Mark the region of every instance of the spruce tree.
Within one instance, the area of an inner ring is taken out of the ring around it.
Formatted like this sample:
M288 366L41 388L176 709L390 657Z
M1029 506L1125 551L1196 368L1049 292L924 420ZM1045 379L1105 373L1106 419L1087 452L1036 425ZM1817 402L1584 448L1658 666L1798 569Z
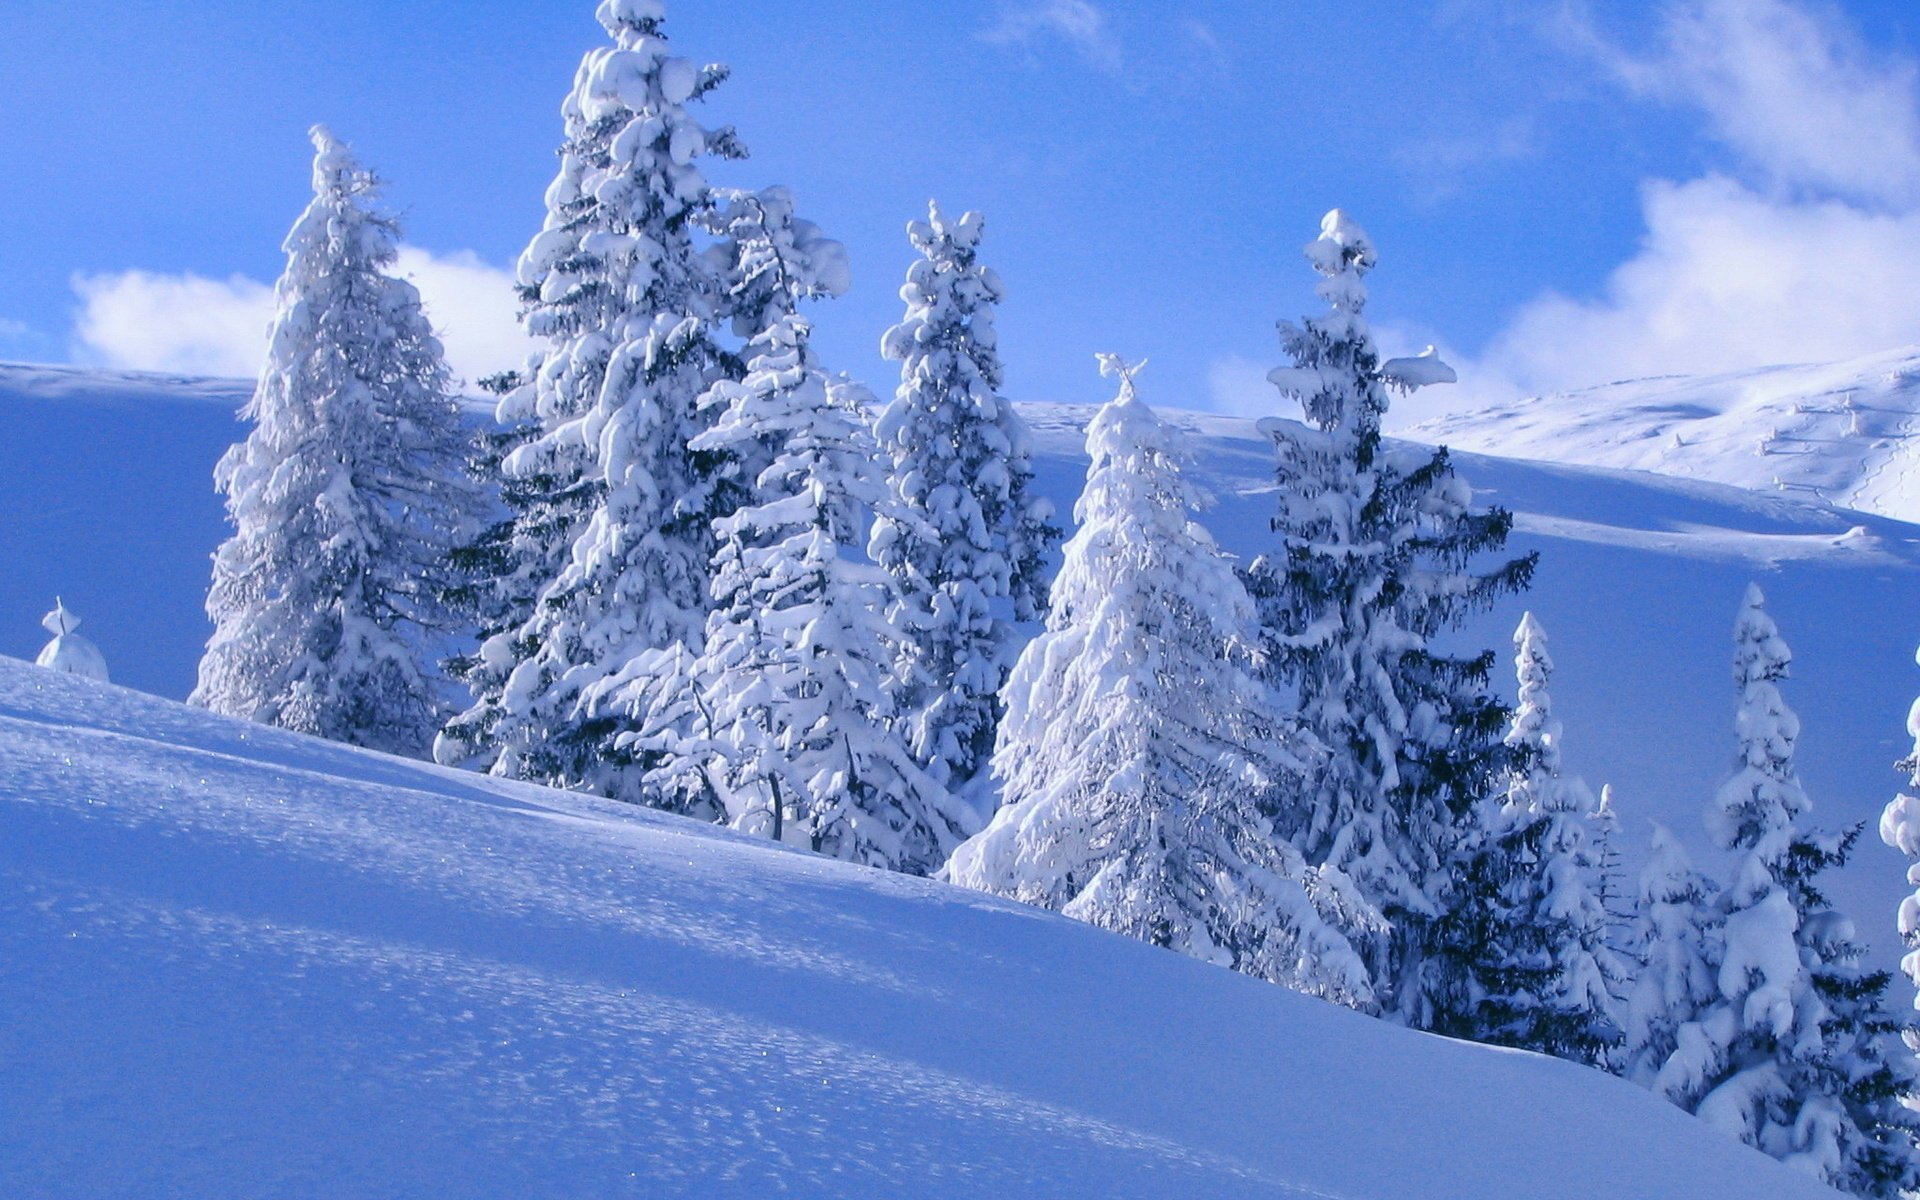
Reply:
M1665 828L1655 824L1649 858L1639 880L1639 915L1631 945L1639 967L1629 988L1623 1010L1623 1041L1614 1066L1620 1075L1649 1089L1658 1089L1660 1075L1678 1048L1682 1028L1691 1042L1701 1036L1697 1026L1688 1028L1719 995L1711 964L1721 956L1712 941L1721 936L1717 923L1718 891L1712 882L1693 868L1681 843Z
M1456 897L1456 905L1486 903L1489 913L1483 943L1472 963L1478 994L1469 1008L1473 1020L1463 1028L1438 1030L1596 1065L1605 1065L1618 1042L1617 1000L1627 973L1607 941L1609 919L1596 891L1598 862L1588 821L1594 802L1584 782L1563 772L1561 724L1553 714L1549 685L1553 667L1544 630L1529 612L1514 633L1519 697L1505 741L1512 755L1506 796L1493 820L1484 869L1471 878L1483 894Z
M1719 996L1677 1036L1678 1046L1655 1081L1668 1096L1716 1127L1836 1187L1862 1196L1895 1197L1920 1185L1920 1159L1914 1141L1920 1119L1901 1102L1914 1094L1915 1070L1909 1054L1892 1046L1903 1025L1884 1010L1887 973L1866 971L1851 922L1832 909L1819 887L1818 876L1844 863L1859 830L1836 836L1808 833L1800 825L1811 807L1792 764L1800 723L1778 691L1792 658L1755 587L1749 587L1736 626L1735 682L1740 701L1736 725L1742 746L1736 769L1709 810L1709 829L1720 846L1735 855L1734 875L1721 904L1723 937L1709 942Z
M689 448L708 423L699 398L737 367L716 340L716 281L700 237L717 205L697 160L743 154L730 130L704 129L685 108L725 80L725 68L699 67L668 52L659 0L603 0L598 14L614 43L587 54L563 110L566 128L559 172L547 193L548 217L518 265L527 330L549 344L535 366L499 403L498 420L520 440L500 457L515 507L513 527L494 540L499 627L478 650L474 705L450 724L435 753L444 761L472 763L498 773L643 802L648 764L621 747L626 715L617 701L660 653L697 651L710 606L707 581L713 518L727 507L716 456Z
M1632 930L1637 914L1634 898L1625 881L1625 871L1620 847L1621 827L1612 784L1605 784L1590 818L1596 866L1595 877L1595 893L1608 920L1608 943L1632 971Z
M885 503L884 483L860 389L829 380L816 362L798 300L837 293L844 277L839 247L793 216L790 198L777 189L742 199L730 234L738 248L733 276L738 321L759 327L748 347L744 379L716 384L706 400L721 411L692 447L727 461L743 501L716 523L712 574L715 603L701 655L667 665L679 677L629 698L649 705L637 743L662 755L650 786L696 812L703 801L736 828L871 866L927 875L943 863L961 835L962 812L942 787L918 767L896 729L884 683L898 638L888 625L889 577L848 554L866 513Z
M986 830L960 847L946 871L950 881L1050 908L1120 933L1354 1005L1371 1004L1366 970L1331 916L1341 900L1272 829L1266 803L1274 792L1298 785L1304 751L1283 725L1256 669L1254 609L1230 562L1192 517L1205 497L1183 474L1185 458L1176 435L1137 398L1131 369L1108 357L1102 366L1120 377L1120 395L1097 413L1086 435L1091 464L1043 633L1026 647L1010 677L993 769L1003 784L1003 803Z
M1058 537L1047 502L1031 494L1030 438L1024 423L1000 392L1004 382L992 316L1004 293L998 276L977 259L983 220L974 212L949 222L934 204L928 220L911 222L908 236L923 258L912 266L902 292L907 314L882 340L884 356L902 363L899 389L874 426L883 451L891 461L889 484L895 503L874 522L869 552L893 576L904 603L894 622L908 634L895 682L914 750L934 778L960 789L978 774L992 749L1000 689L1006 675L1010 633L1003 605L1020 621L1036 618L1045 606L1045 564Z
M219 462L215 476L235 532L218 550L206 609L215 624L191 702L221 713L408 756L424 754L444 714L437 676L427 663L430 641L450 623L442 603L448 549L467 533L478 504L461 468L467 442L441 349L411 284L386 274L396 258L397 223L375 207L380 184L328 130L315 128L314 199L289 233L265 368L243 415L253 427Z
M1450 872L1504 766L1506 709L1486 688L1495 655L1454 656L1436 647L1434 639L1531 579L1531 554L1477 574L1472 560L1503 548L1512 520L1503 510L1476 511L1445 450L1384 442L1379 430L1391 393L1452 377L1433 356L1381 362L1365 318L1365 277L1376 255L1363 229L1335 210L1306 249L1329 312L1280 330L1293 365L1269 376L1283 394L1301 401L1306 422L1269 418L1260 426L1277 448L1280 510L1273 523L1282 547L1254 563L1250 576L1276 672L1297 693L1301 723L1331 754L1283 817L1282 829L1312 864L1342 874L1385 915L1390 934L1360 937L1379 998L1396 1018L1427 1029L1473 1018L1442 1010L1470 993L1461 980L1477 947L1448 944L1443 918L1455 901Z

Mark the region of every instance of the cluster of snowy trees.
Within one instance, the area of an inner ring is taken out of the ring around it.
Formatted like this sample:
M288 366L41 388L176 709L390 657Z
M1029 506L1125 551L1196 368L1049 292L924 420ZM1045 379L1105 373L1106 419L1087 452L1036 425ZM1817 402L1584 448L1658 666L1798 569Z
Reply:
M1270 377L1303 418L1265 420L1279 486L1269 551L1241 564L1212 542L1179 435L1140 400L1136 364L1101 357L1119 392L1088 427L1089 471L1057 572L1053 513L1034 491L1029 434L1005 396L993 321L1003 284L982 261L979 216L913 221L904 318L881 341L901 380L886 406L815 353L808 309L847 290L846 256L779 187L733 190L709 182L705 163L745 157L739 137L692 115L728 74L670 54L660 0L602 0L608 43L586 55L563 109L565 136L544 222L517 267L526 327L545 347L524 371L485 381L498 400L490 423L464 413L415 289L390 275L397 233L372 177L331 134L315 130L314 200L294 228L249 435L217 468L236 532L218 553L207 607L216 624L193 700L214 710L366 746L665 809L848 860L1010 896L1421 1029L1553 1054L1623 1073L1760 1148L1863 1196L1919 1187L1913 1065L1850 928L1817 887L1856 840L1803 830L1807 802L1792 771L1796 722L1778 693L1789 656L1753 591L1737 627L1741 766L1715 802L1712 834L1737 862L1724 885L1695 872L1663 831L1635 896L1620 880L1617 815L1564 770L1544 629L1530 614L1516 632L1517 708L1494 694L1495 654L1443 649L1465 618L1528 586L1534 557L1501 559L1511 517L1478 508L1445 451L1386 441L1380 427L1393 395L1453 378L1434 354L1383 361L1364 316L1373 243L1337 210L1306 249L1326 311L1280 332L1290 362ZM1902 797L1883 832L1920 855L1920 800ZM1920 940L1920 898L1902 926Z

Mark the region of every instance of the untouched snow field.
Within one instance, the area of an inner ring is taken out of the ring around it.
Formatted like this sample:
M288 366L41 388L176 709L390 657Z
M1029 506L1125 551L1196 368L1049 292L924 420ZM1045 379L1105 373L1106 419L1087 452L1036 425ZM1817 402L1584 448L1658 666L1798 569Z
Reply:
M1812 1199L1833 1194L1622 1082L1579 1066L1412 1033L1063 919L940 885L853 868L645 811L407 762L210 716L169 702L0 659L0 1195L141 1197L1018 1196L1300 1197L1321 1200L1513 1200L1645 1197Z
M1920 520L1920 348L1911 348L1830 365L1780 366L1723 375L1655 377L1542 396L1425 421L1403 432L1414 439L1513 457L1653 471L1808 498L1912 521Z

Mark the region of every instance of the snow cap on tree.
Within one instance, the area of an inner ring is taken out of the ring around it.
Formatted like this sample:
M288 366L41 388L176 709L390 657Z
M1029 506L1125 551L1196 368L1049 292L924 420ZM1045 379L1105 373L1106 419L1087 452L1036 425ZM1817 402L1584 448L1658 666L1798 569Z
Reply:
M73 674L102 682L109 682L105 658L93 643L75 632L81 623L80 618L65 607L63 601L56 597L56 607L42 619L42 627L55 636L42 650L36 660L36 665L59 672Z
M1883 842L1915 861L1907 870L1907 883L1916 889L1902 900L1897 912L1896 926L1909 951L1901 961L1901 969L1913 983L1920 986L1920 698L1909 707L1905 729L1913 744L1913 750L1895 764L1896 769L1908 775L1908 785L1883 809L1878 831ZM1920 1053L1920 1032L1910 1029L1906 1031L1907 1044ZM1920 1009L1920 997L1915 997L1914 1006Z
M1517 681L1518 700L1506 737L1509 746L1526 746L1537 769L1549 775L1557 775L1561 767L1561 725L1552 712L1552 702L1548 690L1554 663L1548 653L1546 633L1531 611L1526 611L1513 636Z

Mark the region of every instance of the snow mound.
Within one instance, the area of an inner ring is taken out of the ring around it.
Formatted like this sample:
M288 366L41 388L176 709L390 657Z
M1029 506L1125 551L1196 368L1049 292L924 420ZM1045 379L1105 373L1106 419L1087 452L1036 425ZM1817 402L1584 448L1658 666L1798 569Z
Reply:
M1715 376L1649 378L1560 393L1435 418L1403 431L1411 438L1492 454L1658 472L1795 495L1907 520L1920 520L1920 348L1905 349L1831 365L1780 366Z
M1630 1196L1817 1198L1831 1194L1628 1084L1566 1063L1423 1036L1050 915L937 884L848 866L648 812L404 761L228 720L132 692L0 659L0 1065L0 1194L233 1197L704 1196L1239 1196L1506 1200Z

